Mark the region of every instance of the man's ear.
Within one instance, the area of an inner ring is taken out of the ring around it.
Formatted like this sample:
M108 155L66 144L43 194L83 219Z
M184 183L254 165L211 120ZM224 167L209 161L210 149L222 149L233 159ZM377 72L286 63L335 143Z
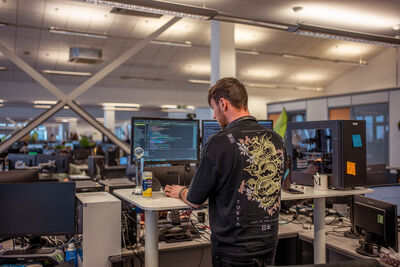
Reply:
M223 111L226 111L228 108L228 101L224 98L220 98L221 107Z

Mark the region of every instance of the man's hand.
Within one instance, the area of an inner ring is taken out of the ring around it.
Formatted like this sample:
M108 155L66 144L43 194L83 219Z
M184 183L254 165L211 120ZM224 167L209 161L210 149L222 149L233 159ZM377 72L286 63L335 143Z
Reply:
M180 199L179 194L184 186L174 185L166 185L166 187L164 189L165 194L167 197L171 197L175 198Z

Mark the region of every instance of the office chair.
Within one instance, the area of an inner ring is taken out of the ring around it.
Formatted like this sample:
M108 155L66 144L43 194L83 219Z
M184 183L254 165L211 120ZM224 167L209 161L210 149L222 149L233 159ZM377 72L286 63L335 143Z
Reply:
M278 266L281 267L380 267L382 266L380 262L378 260L374 259L358 259L360 260L343 261L330 263L322 264L314 264L300 265L296 265ZM269 266L272 267L279 267L277 266Z

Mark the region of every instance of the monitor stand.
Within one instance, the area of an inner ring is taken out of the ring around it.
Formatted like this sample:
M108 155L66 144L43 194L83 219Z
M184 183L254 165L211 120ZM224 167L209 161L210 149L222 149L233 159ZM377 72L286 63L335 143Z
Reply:
M374 244L372 241L372 233L366 232L365 235L365 240L363 241L362 242L360 247L356 249L356 252L360 254L366 256L379 258L379 245L378 248L378 253L374 251Z

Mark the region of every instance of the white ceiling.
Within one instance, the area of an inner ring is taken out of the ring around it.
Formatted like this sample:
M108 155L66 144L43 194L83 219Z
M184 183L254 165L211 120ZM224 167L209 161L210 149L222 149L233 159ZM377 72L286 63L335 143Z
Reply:
M49 0L0 0L0 20L11 25L0 27L0 41L39 72L45 69L97 73L120 54L154 31L169 19L165 16L158 19L112 14L110 8L73 1ZM262 51L260 55L237 54L237 77L246 82L290 85L297 86L325 86L352 69L363 67L359 66L317 60L285 58L280 54L291 54L335 60L357 61L368 60L387 49L379 46L301 36L279 30L235 24L235 45L237 49ZM95 104L107 101L104 97L110 88L131 89L113 96L113 102L126 102L128 95L138 90L162 90L174 95L179 99L180 92L205 92L207 85L196 85L187 83L187 79L198 79L209 80L210 72L209 44L210 40L210 22L187 19L183 19L156 39L177 42L191 41L193 46L189 48L150 44L136 55L97 84L94 93L82 100L82 104ZM238 16L281 23L294 24L299 21L317 25L376 34L394 35L391 25L400 23L400 1L364 0L360 1L338 0L329 2L322 0L304 1L248 0L244 1L230 0L181 0L172 2L201 6L205 3L207 7ZM96 47L103 50L103 62L96 65L68 62L69 47ZM6 67L9 71L0 71L0 82L34 82L27 74L17 67L5 55L0 55L0 67ZM70 30L104 33L110 36L108 40L62 35L49 33L49 27L57 27ZM54 84L73 87L82 83L88 78L43 74ZM31 101L33 92L19 93L17 98L10 89L1 88L2 93L0 98L11 101ZM305 94L281 94L274 92L275 100L301 97ZM304 6L303 15L297 15L290 9L295 6ZM150 80L121 79L121 76L143 77ZM50 93L47 99L54 98ZM274 90L265 90L266 94ZM332 12L326 14L321 11Z

